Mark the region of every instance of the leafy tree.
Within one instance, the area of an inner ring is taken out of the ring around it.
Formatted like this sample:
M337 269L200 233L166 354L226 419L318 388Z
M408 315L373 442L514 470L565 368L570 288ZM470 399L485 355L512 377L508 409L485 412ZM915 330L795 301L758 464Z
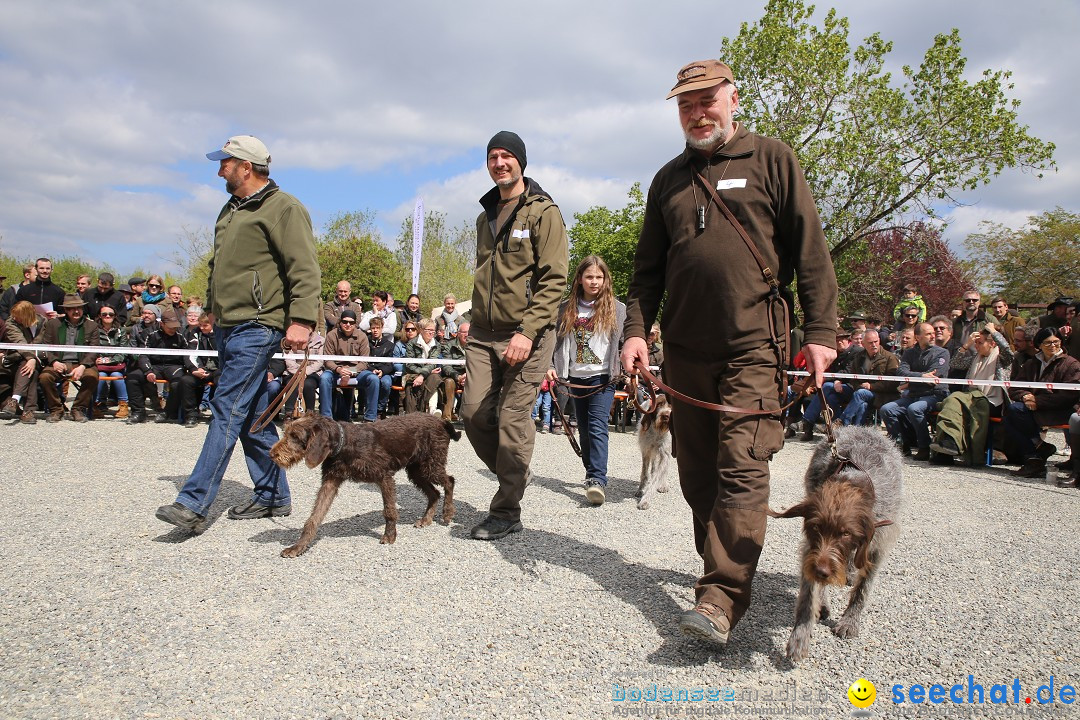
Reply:
M1058 207L1037 216L1030 216L1026 225L1014 230L998 223L980 222L982 232L969 235L964 243L969 255L968 266L990 292L1008 298L1014 305L1023 302L1044 302L1059 296L1080 297L1080 215Z
M909 283L916 285L926 303L929 314L947 314L959 305L964 292L976 286L971 275L942 238L940 230L923 223L915 223L904 229L895 228L875 233L863 238L847 256L837 263L837 273L840 284L839 308L842 315L858 310L879 317L886 323L893 322L892 310L900 298L900 288Z
M571 280L580 260L590 254L598 255L607 263L612 273L614 293L619 297L625 298L633 271L634 256L643 223L645 200L640 183L635 183L628 192L628 205L614 211L602 206L595 206L582 213L575 213L573 226L569 229L570 247L569 281Z
M336 214L328 223L323 233L317 239L317 253L322 272L322 297L332 297L336 284L342 280L348 280L352 287L353 295L368 298L375 290L385 290L397 298L408 294L407 272L381 240L381 236L375 226L373 213L361 211Z
M424 309L442 305L442 298L448 293L452 293L461 301L471 300L476 261L476 227L468 221L453 229L446 226L446 213L426 212L421 249L421 258L418 293L422 300ZM396 258L404 269L405 287L411 288L413 244L413 219L411 215L403 221L397 240ZM409 293L406 288L402 298Z
M178 248L174 253L170 261L179 269L181 274L167 274L165 280L167 285L180 285L185 292L185 297L193 295L205 298L209 277L209 261L213 252L214 237L212 228L204 227L194 230L185 226L178 240ZM125 282L128 277L139 275L146 277L147 275L136 272L122 279L117 277L117 286Z
M898 88L883 67L893 45L874 33L853 50L848 42L848 21L830 9L820 27L809 21L815 9L799 0L769 0L764 17L753 25L744 22L737 37L723 39L720 56L731 66L738 85L741 119L756 132L783 140L795 150L814 194L834 258L842 257L875 231L901 226L904 215L919 214L933 219L942 205L955 205L954 193L983 185L1007 168L1016 167L1035 172L1056 167L1052 159L1054 145L1035 138L1018 121L1019 100L1008 98L1010 72L985 70L976 82L967 81L958 30L936 35L919 68L903 67L904 83Z

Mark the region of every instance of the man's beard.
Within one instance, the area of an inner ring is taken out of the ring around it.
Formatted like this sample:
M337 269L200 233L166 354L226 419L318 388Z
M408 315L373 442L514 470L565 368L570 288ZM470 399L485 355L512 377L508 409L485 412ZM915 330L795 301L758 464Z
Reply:
M235 195L238 188L238 183L230 179L226 179L226 191L231 195Z
M684 135L688 144L692 148L698 150L710 150L718 147L727 141L733 131L731 127L726 128L722 127L718 124L713 124L712 132L705 138L701 139L696 139L691 136L691 131L695 128L684 129Z

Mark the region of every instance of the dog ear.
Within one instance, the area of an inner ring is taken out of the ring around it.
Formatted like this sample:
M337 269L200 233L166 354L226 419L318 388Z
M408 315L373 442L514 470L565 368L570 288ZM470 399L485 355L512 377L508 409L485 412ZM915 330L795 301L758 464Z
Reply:
M889 519L883 519L877 521L874 525L875 528L878 528L894 524L893 521Z
M809 505L804 501L793 506L782 512L776 512L770 508L766 508L766 514L774 518L781 518L806 517Z
M644 413L641 420L640 424L640 428L643 432L647 430L653 425L655 418L655 413Z
M862 523L862 527L864 536L857 549L854 560L855 567L861 570L865 568L868 563L868 554L869 548L873 540L875 525L871 520L867 519Z
M331 449L329 431L323 422L318 422L310 430L305 450L305 462L309 468L314 468L322 463L329 454Z

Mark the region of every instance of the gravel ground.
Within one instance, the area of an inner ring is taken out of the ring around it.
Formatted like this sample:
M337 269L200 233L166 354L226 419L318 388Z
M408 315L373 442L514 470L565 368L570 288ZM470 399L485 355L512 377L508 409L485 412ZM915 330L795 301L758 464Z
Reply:
M344 487L310 551L299 559L282 559L279 550L295 541L318 487L318 470L290 471L295 510L291 517L252 521L217 519L204 535L193 538L154 519L155 507L173 500L197 453L206 427L129 426L108 419L85 424L7 426L2 450L8 518L0 530L9 568L0 584L0 716L18 718L582 718L621 716L846 717L853 711L845 691L860 676L878 687L872 714L884 717L1076 716L1076 706L1024 704L1043 683L1080 685L1076 555L1080 492L1009 478L1006 471L907 465L908 501L901 538L872 595L860 638L843 642L819 625L808 659L793 668L781 655L793 618L799 521L771 520L750 610L725 649L710 648L677 634L677 615L691 604L700 561L694 552L688 510L676 489L639 512L633 498L640 463L633 434L612 434L610 501L599 509L584 505L581 465L562 436L538 435L533 482L524 499L524 532L493 543L471 541L467 531L483 514L495 486L465 440L451 445L450 469L457 479L458 516L452 526L411 527L423 509L423 497L399 475L400 527L396 545L379 546L383 523L378 493L369 486ZM965 701L969 674L986 689L985 705L893 704L891 687L961 683ZM812 445L792 441L773 461L773 507L795 503ZM235 456L212 514L249 497L245 465ZM634 701L635 692L652 690L732 692L735 700ZM995 683L1010 685L1008 706L988 702ZM1012 680L1021 682L1019 703L1012 702Z

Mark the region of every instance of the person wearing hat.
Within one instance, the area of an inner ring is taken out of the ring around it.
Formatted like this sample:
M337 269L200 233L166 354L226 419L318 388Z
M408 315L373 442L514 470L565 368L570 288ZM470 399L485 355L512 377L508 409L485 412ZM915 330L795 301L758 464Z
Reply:
M1068 311L1074 300L1068 297L1058 297L1047 306L1046 314L1039 318L1039 325L1040 329L1050 327L1056 329L1068 325Z
M349 362L330 360L324 360L324 369L320 377L320 412L325 417L331 417L336 420L350 420L353 401L352 387L358 387L363 402L365 414L364 420L370 422L376 420L379 391L379 378L369 369L366 361ZM370 355L368 336L358 329L358 315L351 309L346 309L341 312L335 327L328 332L323 347L323 354L328 355L361 357ZM340 392L335 392L335 388L341 388Z
M48 320L42 330L40 342L44 345L70 346L65 351L44 351L39 384L45 396L48 411L46 422L55 423L62 419L65 410L64 399L60 397L58 385L66 380L76 383L81 383L70 413L70 420L85 423L90 417L94 394L97 386L98 327L96 323L85 316L86 302L76 294L66 294L60 306L63 316ZM90 352L79 352L74 349L83 346L90 347Z
M216 322L220 372L211 405L215 420L208 427L204 444L194 468L172 504L158 507L156 518L195 533L202 532L237 440L241 443L254 489L250 500L228 509L228 518L238 520L290 515L291 495L284 470L271 461L270 450L279 437L272 422L256 433L249 430L267 405L266 389L269 359L284 346L292 351L303 351L316 324L320 304L321 274L309 212L296 198L282 191L269 175L271 156L263 141L249 135L232 136L222 148L205 156L219 163L218 174L230 196L217 218L204 307L212 324Z
M540 385L551 363L555 345L554 328L559 305L565 290L569 262L568 241L562 214L548 193L524 173L527 163L525 144L516 133L501 130L487 144L487 169L496 186L480 199L483 209L477 220L477 264L472 297L471 336L465 350L468 381L464 387L460 411L467 437L480 458L500 483L484 520L470 530L473 539L494 540L522 530L520 502L528 481L536 429L530 415Z
M836 357L837 282L815 203L793 151L781 141L754 134L734 118L740 99L731 68L718 60L693 61L679 70L668 99L675 98L686 148L658 172L650 187L629 291L622 357L626 372L648 363L647 334L667 293L661 325L665 341L665 373L673 388L700 400L751 409L779 409L783 386L781 370L787 362L785 324L794 297L789 287L796 275L803 317L804 355L815 386L821 387L823 372ZM784 443L779 416L720 413L680 404L674 429L683 494L693 514L696 547L705 565L695 589L697 605L680 616L683 633L722 645L749 606L751 586L764 539L769 483L769 459ZM699 302L705 296L726 310L703 332Z
M117 320L118 324L125 324L127 317L127 310L124 296L114 288L115 278L110 272L103 272L99 274L96 290L87 291L87 313L90 318L96 320L101 309L106 306L112 307L117 312Z

